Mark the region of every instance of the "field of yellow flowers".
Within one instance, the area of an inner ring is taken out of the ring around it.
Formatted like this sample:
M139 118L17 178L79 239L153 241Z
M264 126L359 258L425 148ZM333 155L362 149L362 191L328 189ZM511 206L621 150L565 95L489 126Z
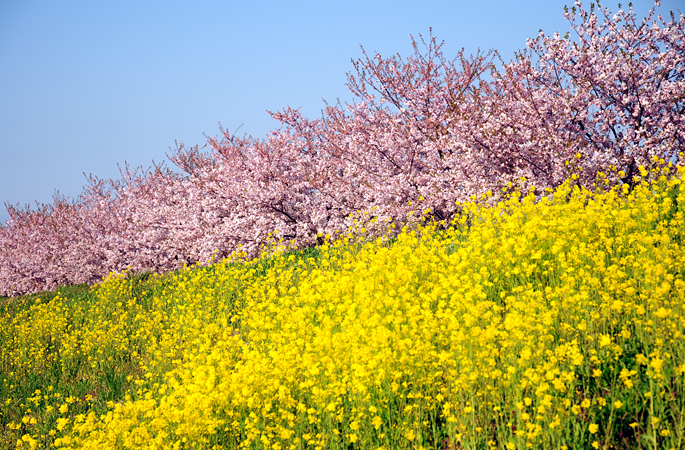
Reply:
M337 449L679 449L685 447L685 254L683 246L685 191L681 187L681 174L673 176L641 171L647 180L630 191L627 185L602 193L585 191L568 183L542 197L514 193L508 200L486 207L483 202L463 205L463 213L448 231L427 225L405 229L394 238L362 239L348 236L306 251L273 253L253 261L221 263L162 275L113 275L93 288L73 287L54 293L3 300L0 306L0 444L8 448L162 448Z

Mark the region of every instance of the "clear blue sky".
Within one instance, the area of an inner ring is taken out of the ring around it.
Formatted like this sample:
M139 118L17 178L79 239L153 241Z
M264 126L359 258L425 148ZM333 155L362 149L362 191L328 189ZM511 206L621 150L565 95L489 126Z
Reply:
M463 46L468 54L480 49L498 49L506 61L542 28L547 34L569 30L562 8L572 0L333 1L149 1L145 0L71 1L0 0L0 203L23 204L50 202L55 189L70 197L78 196L85 181L84 172L103 178L118 177L117 163L148 166L154 161L163 161L176 139L190 146L207 142L203 134L216 136L220 125L231 131L243 125L240 131L260 138L279 125L265 112L292 105L309 117L318 117L326 99L330 102L351 100L345 85L346 73L353 69L350 60L361 57L360 43L370 53L411 55L410 35L428 34L429 26L444 44L448 58ZM682 0L663 0L659 11L685 11ZM642 18L653 1L635 0L635 9ZM0 211L0 224L8 217L3 205ZM618 3L604 2L615 12Z

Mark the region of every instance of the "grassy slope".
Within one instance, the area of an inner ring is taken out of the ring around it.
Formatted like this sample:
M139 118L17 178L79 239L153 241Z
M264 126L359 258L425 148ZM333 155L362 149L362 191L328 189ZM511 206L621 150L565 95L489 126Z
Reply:
M2 353L0 372L0 449L15 448L18 439L36 428L36 424L26 418L36 419L44 439L38 446L49 445L55 440L50 431L56 428L60 405L69 404L69 415L93 411L99 414L107 411L113 403L120 403L134 386L133 380L143 374L150 340L156 340L160 335L149 335L142 339L134 332L135 324L127 321L128 315L169 313L177 304L171 303L161 308L158 301L177 280L189 274L212 274L212 267L197 267L159 276L151 273L127 274L115 277L118 289L114 295L99 295L99 286L90 287L86 285L64 286L57 290L12 298L0 297L0 346ZM264 258L256 266L254 278L262 278L274 264L270 258ZM317 258L318 250L311 248L288 253L297 258ZM83 339L93 338L98 335L114 339L96 339L83 349ZM117 339L127 342L125 348L113 346L111 341Z
M626 202L620 195L597 197L585 193L560 190L553 201L534 204L530 198L471 213L471 228L462 225L448 232L403 233L394 244L339 242L333 246L241 264L222 264L160 276L113 277L94 289L79 287L3 301L0 310L0 385L2 440L8 449L24 437L25 445L48 446L58 437L64 446L99 441L99 447L175 442L188 447L234 446L239 441L256 448L420 448L591 448L679 448L683 441L685 348L683 344L685 287L681 243L684 219L678 205L685 201L677 183L638 189Z

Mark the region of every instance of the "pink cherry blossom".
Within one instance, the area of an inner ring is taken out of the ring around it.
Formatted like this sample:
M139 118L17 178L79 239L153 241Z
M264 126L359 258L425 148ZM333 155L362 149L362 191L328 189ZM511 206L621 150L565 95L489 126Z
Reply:
M170 271L185 264L210 263L239 251L254 257L268 240L281 239L295 247L317 245L325 234L335 236L357 225L369 234L380 233L389 225L411 222L424 212L446 226L459 209L457 203L490 192L491 202L515 187L522 190L554 188L573 175L576 183L591 188L600 171L608 176L609 184L632 183L640 166L651 167L660 160L680 162L685 142L685 17L672 15L669 22L656 13L658 2L645 18L639 20L631 8L613 13L601 6L587 10L578 2L564 13L571 26L567 36L539 34L507 63L495 51L466 56L462 50L449 60L435 37L412 39L414 51L410 57L367 55L354 62L346 84L357 100L350 104L327 104L320 118L309 119L289 107L271 114L282 126L263 139L235 136L221 129L218 137L209 139L207 151L179 144L169 159L178 171L161 164L146 170L123 167L120 180L90 179L81 196L71 202L57 195L51 204L30 208L8 207L10 219L0 229L0 295L9 296L43 290L70 283L94 283L112 271Z

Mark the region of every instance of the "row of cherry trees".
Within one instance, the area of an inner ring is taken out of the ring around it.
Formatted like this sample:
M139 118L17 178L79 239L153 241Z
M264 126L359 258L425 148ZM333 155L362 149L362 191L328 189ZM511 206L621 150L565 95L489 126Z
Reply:
M555 187L572 175L581 185L592 186L599 172L606 172L611 183L631 182L641 165L648 167L658 158L678 161L685 145L685 16L665 18L657 14L658 0L648 16L639 20L631 9L614 14L597 4L586 11L580 2L565 13L572 30L565 36L548 36L542 33L506 64L495 51L447 59L435 37L413 41L414 53L409 57L373 55L355 61L347 84L357 101L347 105L326 105L321 118L309 119L289 108L271 115L283 125L264 139L238 137L221 129L221 137L209 140L209 152L179 145L169 159L182 171L156 166L147 171L123 169L120 180L90 179L81 196L73 202L57 196L53 203L36 209L8 207L11 219L0 229L0 294L7 296L39 291L70 283L93 283L111 271L134 270L168 271L183 264L204 263L223 258L239 249L254 256L273 233L296 246L315 245L324 234L336 235L359 222L369 231L411 219L417 207L446 223L458 211L455 203L491 191L496 196L508 187L525 190Z

